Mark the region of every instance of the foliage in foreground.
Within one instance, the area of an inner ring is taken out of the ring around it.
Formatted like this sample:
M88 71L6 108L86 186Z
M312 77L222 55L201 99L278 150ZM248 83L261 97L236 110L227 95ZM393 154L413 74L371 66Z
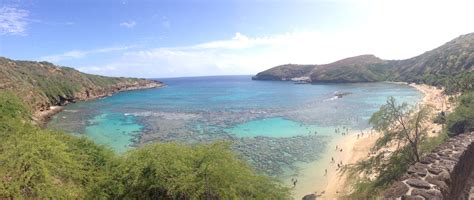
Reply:
M57 132L41 129L30 123L28 110L19 100L10 93L0 92L0 199L269 199L289 199L289 189L281 186L275 181L266 177L258 175L245 163L237 158L231 151L227 143L217 143L204 145L190 146L172 143L168 144L153 144L130 151L123 156L117 156L112 151L85 138L80 138Z
M235 154L230 149L228 143L220 142L208 145L199 145L191 147L173 143L163 144L152 144L139 149L133 150L126 155L119 168L118 174L125 174L120 180L126 190L118 198L133 199L137 197L144 199L241 199L284 199L288 197L288 190L275 184L268 178L263 176L255 175L254 171L244 162L236 158Z

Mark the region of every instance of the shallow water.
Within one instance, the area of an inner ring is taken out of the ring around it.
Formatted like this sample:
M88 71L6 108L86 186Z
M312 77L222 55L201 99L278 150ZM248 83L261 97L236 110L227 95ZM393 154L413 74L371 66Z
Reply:
M388 96L393 96L402 102L415 103L421 98L421 94L413 88L406 85L385 83L333 84L294 84L290 82L252 81L250 76L222 76L218 77L206 77L159 79L168 85L164 88L124 92L102 99L68 105L64 111L55 116L48 126L76 134L85 135L98 143L105 144L121 153L133 146L156 141L207 142L217 140L229 140L234 142L233 148L260 171L277 176L286 171L298 171L295 163L313 161L320 158L326 144L335 134L339 135L344 130L360 130L368 127L367 120L386 100ZM351 94L340 98L335 98L335 92L347 92Z

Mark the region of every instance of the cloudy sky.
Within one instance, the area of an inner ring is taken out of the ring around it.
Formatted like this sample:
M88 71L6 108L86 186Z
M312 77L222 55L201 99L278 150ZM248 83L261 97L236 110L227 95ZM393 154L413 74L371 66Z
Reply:
M347 57L364 54L373 54L384 59L406 59L434 48L462 34L474 32L474 0L448 0L444 1L428 0L312 0L237 0L233 1L217 0L171 0L167 1L149 0L120 1L104 0L71 0L67 1L53 0L2 0L0 4L0 56L23 60L45 60L60 65L73 67L87 73L115 76L130 76L151 78L190 76L244 74L253 74L274 66L287 63L310 64L323 64Z

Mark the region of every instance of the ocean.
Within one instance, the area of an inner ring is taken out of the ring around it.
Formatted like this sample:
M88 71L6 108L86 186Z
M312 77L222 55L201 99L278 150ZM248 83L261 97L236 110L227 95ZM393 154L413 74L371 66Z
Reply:
M168 86L161 88L123 92L106 98L67 105L64 111L54 116L47 127L65 131L75 135L86 136L98 143L103 144L120 153L144 144L155 142L180 142L192 144L197 142L228 141L232 143L232 148L260 172L277 177L287 173L298 174L298 163L307 163L316 161L321 157L329 141L339 136L344 132L369 129L368 119L391 95L401 102L414 104L422 98L422 94L406 84L383 83L313 84L296 84L291 82L269 81L253 81L250 76L217 76L212 77L168 78L159 79ZM344 94L339 97L335 94Z

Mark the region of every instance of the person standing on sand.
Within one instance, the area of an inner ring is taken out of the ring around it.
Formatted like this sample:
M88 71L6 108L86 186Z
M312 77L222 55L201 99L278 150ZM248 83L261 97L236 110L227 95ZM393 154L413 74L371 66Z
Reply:
M294 184L293 188L295 188L296 187L297 179L296 178L292 179L293 181L293 186Z
M327 174L327 169L325 169L325 175L324 176L328 175Z

